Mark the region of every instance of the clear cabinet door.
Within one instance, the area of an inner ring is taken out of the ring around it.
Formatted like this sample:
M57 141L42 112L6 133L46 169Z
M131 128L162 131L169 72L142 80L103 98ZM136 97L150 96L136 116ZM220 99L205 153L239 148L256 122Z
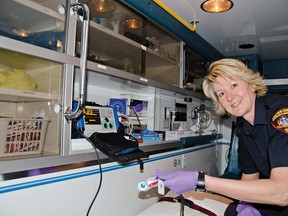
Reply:
M180 42L170 35L154 25L148 22L146 24L146 39L149 40L149 48L146 53L145 62L145 77L167 84L175 86L180 87Z
M89 8L91 17L88 50L88 60L89 60L150 79L175 86L179 86L179 79L180 71L179 64L180 48L179 41L166 32L162 30L140 14L118 1L110 0L83 0L82 2L86 3ZM80 56L81 26L81 21L79 20L77 29L76 48L76 55Z
M41 157L59 154L59 138L60 128L59 124L60 112L60 100L63 66L59 63L3 49L0 49L0 160L24 158L32 156Z
M45 48L58 51L63 53L65 41L66 7L66 0L12 0L6 1L2 0L0 10L0 35Z

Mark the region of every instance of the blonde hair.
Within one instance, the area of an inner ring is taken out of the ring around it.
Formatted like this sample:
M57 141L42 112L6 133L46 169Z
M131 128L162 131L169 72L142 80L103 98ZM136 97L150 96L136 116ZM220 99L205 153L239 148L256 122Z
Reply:
M255 72L247 67L242 61L234 59L222 59L212 63L209 67L208 73L205 77L203 84L203 89L204 93L207 97L211 98L214 104L214 108L216 113L220 115L228 114L222 106L219 101L217 96L214 91L212 84L216 79L218 77L224 77L231 78L235 77L240 78L250 84L255 91L257 96L264 96L267 91L267 86L263 82L263 80L259 72Z

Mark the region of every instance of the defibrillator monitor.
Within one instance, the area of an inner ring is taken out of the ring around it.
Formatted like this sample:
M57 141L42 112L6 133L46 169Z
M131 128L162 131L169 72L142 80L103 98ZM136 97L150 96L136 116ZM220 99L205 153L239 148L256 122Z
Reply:
M117 123L115 120L115 116L114 109L111 107L106 107L90 106L86 106L83 110L84 119L85 123L84 135L88 136L88 137L94 133L94 132L105 133L116 133L117 131Z

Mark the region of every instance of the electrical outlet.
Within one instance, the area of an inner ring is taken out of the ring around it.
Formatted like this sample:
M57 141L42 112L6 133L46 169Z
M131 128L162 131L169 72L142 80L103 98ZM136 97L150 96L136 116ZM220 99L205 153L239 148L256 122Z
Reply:
M185 169L186 167L186 163L187 159L185 154L183 154L182 157L182 169Z
M170 119L170 107L165 107L164 116L165 119Z

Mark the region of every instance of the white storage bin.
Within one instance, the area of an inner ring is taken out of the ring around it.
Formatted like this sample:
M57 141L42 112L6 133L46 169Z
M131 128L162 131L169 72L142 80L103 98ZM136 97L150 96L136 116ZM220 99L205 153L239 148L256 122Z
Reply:
M49 121L41 119L18 119L4 118L0 118L0 157L15 156L33 154L38 154L42 153L48 125Z

